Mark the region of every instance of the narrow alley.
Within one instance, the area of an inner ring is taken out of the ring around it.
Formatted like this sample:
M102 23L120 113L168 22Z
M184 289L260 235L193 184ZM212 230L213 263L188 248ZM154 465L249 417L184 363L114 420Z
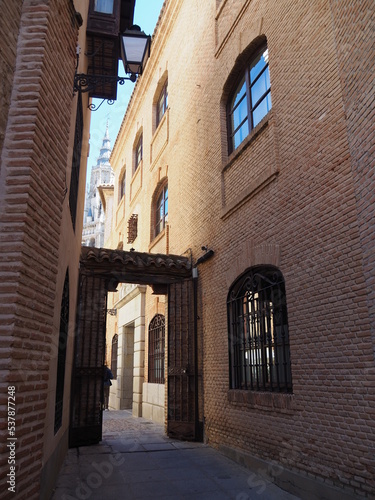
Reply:
M292 500L297 498L272 484L258 471L251 471L237 464L209 446L199 443L184 442L171 439L165 435L163 426L142 418L134 418L129 410L103 412L103 441L95 446L70 449L60 472L52 500L79 500L84 499L117 500L121 499L138 500L153 498L208 500L222 500L233 499L237 500L258 499Z

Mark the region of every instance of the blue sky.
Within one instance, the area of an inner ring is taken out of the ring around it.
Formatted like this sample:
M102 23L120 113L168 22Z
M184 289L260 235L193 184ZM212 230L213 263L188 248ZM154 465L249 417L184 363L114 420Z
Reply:
M109 134L112 148L116 138L131 95L135 84L127 80L124 85L118 85L117 90L117 99L113 105L109 105L105 101L97 111L92 112L91 118L90 137L90 154L88 158L86 184L90 183L91 166L96 165L105 132L107 120L109 121ZM134 19L134 24L138 24L146 34L152 35L161 10L164 0L136 0ZM122 60L119 64L120 71L119 72L120 76L124 76ZM96 105L100 104L101 100L95 98L93 101Z

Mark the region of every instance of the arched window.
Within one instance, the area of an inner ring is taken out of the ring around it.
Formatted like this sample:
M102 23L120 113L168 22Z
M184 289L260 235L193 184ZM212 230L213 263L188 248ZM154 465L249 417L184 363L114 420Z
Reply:
M148 365L148 382L153 383L164 384L165 380L164 364L165 356L165 317L160 314L156 314L149 324L149 342Z
M111 369L114 379L117 379L117 366L118 346L118 336L119 335L115 334L112 339L111 354Z
M157 101L156 110L156 127L159 125L167 109L168 105L168 81L166 81L164 85Z
M246 68L241 74L241 78L235 89L232 93L228 102L227 112L228 120L229 153L235 150L270 110L272 106L271 99L271 88L268 59L268 49L266 44L263 44L259 50L253 54Z
M277 268L270 266L252 267L234 283L229 292L227 305L228 312L230 376L230 388L235 389L241 389L259 391L292 392L292 383L290 359L287 309L284 278Z
M168 220L168 184L165 184L162 188L160 193L156 200L155 209L155 237L165 228L166 223Z

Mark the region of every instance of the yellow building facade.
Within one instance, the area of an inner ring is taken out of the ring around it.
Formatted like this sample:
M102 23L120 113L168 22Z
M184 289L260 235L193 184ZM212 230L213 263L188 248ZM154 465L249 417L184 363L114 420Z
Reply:
M289 2L221 0L202 2L166 1L153 38L151 58L136 85L110 158L116 184L100 193L107 211L106 248L189 257L198 275L197 322L199 414L205 441L238 460L266 470L278 484L288 485L296 494L317 488L318 494L367 495L374 491L372 447L375 438L370 417L373 392L369 385L374 372L373 341L372 243L373 181L369 149L375 133L370 118L373 77L367 53L373 54L371 27L375 10L369 1L350 7L350 2ZM108 306L117 315L108 317L107 360L117 372L110 396L111 409L132 408L133 414L166 423L171 418L168 406L168 379L171 375L168 341L168 294L155 288L124 284L109 299ZM356 52L347 52L347 44L360 37Z

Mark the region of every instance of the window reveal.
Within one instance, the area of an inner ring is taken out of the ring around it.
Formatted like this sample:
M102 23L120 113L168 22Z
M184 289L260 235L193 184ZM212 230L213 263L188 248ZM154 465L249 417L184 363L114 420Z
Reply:
M290 359L288 326L285 285L282 275L276 268L268 267L258 267L250 270L233 285L228 297L229 356L230 360L230 388L261 391L292 392L292 385Z
M228 108L229 148L229 152L234 151L266 115L270 110L272 106L271 97L271 87L268 60L268 49L264 45L259 53L252 59L235 91L232 95Z

